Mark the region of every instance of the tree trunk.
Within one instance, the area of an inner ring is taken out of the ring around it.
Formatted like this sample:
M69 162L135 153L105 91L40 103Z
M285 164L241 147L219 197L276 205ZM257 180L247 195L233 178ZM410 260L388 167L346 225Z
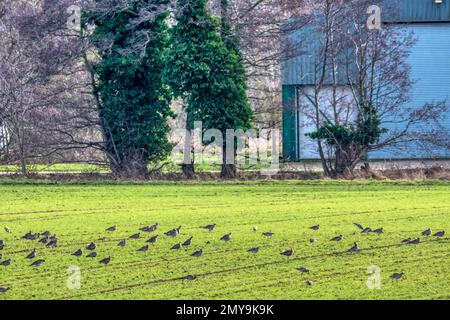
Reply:
M227 153L226 142L223 148L223 153L222 157L223 161L222 164L221 175L220 175L222 179L236 179L237 177L237 171L235 163L227 163ZM235 153L235 149L233 152Z
M195 177L195 168L194 164L183 164L181 168L184 175L187 179L194 179Z
M128 179L147 179L149 176L148 165L146 156L140 151L130 151L128 154L124 155L121 161L117 162L118 164L111 165L112 175L117 178Z

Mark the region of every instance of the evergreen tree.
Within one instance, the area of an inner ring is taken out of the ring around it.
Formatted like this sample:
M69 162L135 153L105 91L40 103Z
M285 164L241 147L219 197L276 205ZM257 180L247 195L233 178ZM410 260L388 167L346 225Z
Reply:
M227 164L225 160L227 152L225 141L226 129L237 129L248 130L252 124L253 114L247 98L247 79L237 42L233 41L229 46L222 36L223 27L219 19L212 18L207 8L207 0L177 0L177 24L173 27L169 63L169 80L176 96L184 99L187 105L186 109L188 121L188 128L192 129L193 121L202 121L203 130L216 129L221 131L224 138L223 151L222 178L233 178L236 174L236 167L234 163Z
M96 93L99 99L99 112L106 150L112 171L116 176L131 178L142 178L148 175L148 162L157 162L166 157L172 147L167 138L170 129L166 119L173 115L170 108L171 95L168 86L164 84L162 78L168 43L168 28L166 24L167 10L154 10L155 16L141 20L139 15L146 10L151 13L154 8L164 8L168 0L128 0L128 8L110 8L108 12L91 12L88 16L89 20L95 24L95 30L90 38L96 46L101 58L93 67L97 80Z

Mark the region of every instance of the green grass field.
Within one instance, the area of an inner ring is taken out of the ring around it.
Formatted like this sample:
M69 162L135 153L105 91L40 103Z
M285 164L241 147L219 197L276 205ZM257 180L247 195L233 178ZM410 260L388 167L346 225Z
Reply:
M0 299L450 299L450 238L420 237L420 232L428 228L450 231L450 182L263 182L219 183L63 184L3 180L0 184L0 239L6 242L0 261L12 258L11 266L0 266L0 287L10 287L9 291L0 294ZM159 240L146 253L136 252L152 234L142 233L143 239L129 240L124 248L117 247L118 241L137 232L139 228L159 222ZM36 232L50 231L58 236L60 245L52 250L34 241L18 239L29 230ZM381 271L381 290L371 290L366 286L368 266L377 265ZM81 289L69 289L67 285L74 278L67 269L71 266L79 266ZM352 222L375 228L384 227L385 233L379 236L375 234L362 235ZM92 241L97 242L97 258L86 258L85 246ZM169 249L176 243L185 240L193 235L192 246L177 251ZM409 237L422 239L420 246L402 245L401 240ZM162 233L181 225L179 238L168 238ZM356 240L362 250L356 254L345 253ZM395 282L389 278L395 272L405 272L404 278ZM210 233L197 227L217 223L216 229ZM289 258L280 255L281 250L294 248L294 255ZM29 265L38 258L47 260L40 267L34 268ZM38 254L33 261L24 258L34 247ZM219 240L224 234L232 232L232 240L227 243ZM189 255L202 247L204 255L195 259ZM112 256L110 264L106 266L99 264L99 259ZM83 257L77 258L70 254L78 249L83 249ZM249 248L259 246L261 251L256 254L245 252ZM191 273L198 278L191 281L179 279ZM343 242L331 242L330 238L342 234ZM321 229L315 233L307 228L320 223ZM299 273L297 267L308 267L310 274ZM261 235L266 230L276 234L270 239ZM117 231L109 234L105 229L117 224ZM309 243L311 237L318 238L316 246ZM3 232L3 226L9 226L11 233ZM313 281L313 286L306 286L307 279ZM258 225L257 233L251 230Z

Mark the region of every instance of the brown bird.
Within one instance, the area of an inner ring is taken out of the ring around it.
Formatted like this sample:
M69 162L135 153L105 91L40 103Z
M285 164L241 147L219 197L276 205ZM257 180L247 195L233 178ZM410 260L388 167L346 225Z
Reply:
M34 267L38 267L42 265L42 263L46 262L45 261L44 259L40 259L38 260L37 260L30 265L30 266Z
M147 252L149 250L149 246L147 245L144 246L137 250L139 252Z
M231 233L227 234L220 238L221 241L223 241L227 242L231 240Z
M97 253L94 251L90 252L86 257L89 258L93 258L97 257Z
M338 242L343 240L343 236L341 235L334 237L329 241L333 241Z
M164 234L169 237L177 237L179 235L181 228L181 226L177 227L179 228L173 229L165 233Z
M149 232L153 232L157 230L159 225L157 222L156 224L155 224L151 226L150 225Z
M153 236L146 241L146 242L151 243L156 243L158 238L158 235L154 235L156 236Z
M86 246L86 249L91 251L95 249L96 249L97 246L96 243L92 242L90 244Z
M283 251L279 254L289 257L293 255L294 251L293 249L288 249Z
M183 241L182 246L190 246L192 242L193 237L192 236L184 242Z
M177 250L181 249L182 245L183 244L179 243L174 245L170 248L173 250Z
M247 250L247 252L254 253L255 253L255 254L259 252L259 247L253 247L255 248L251 248Z
M117 246L122 247L124 247L126 244L126 239L122 239L118 242Z
M402 244L406 245L410 243L412 239L411 238L407 238L407 239L402 240Z
M203 250L201 249L199 250L198 250L191 254L192 257L199 257L203 254Z
M4 261L0 263L1 266L5 266L5 267L10 265L12 261L12 259L7 259L9 260L4 260Z
M404 275L404 272L400 272L402 273L395 273L391 275L391 279L393 280L397 280L401 279Z
M26 257L26 259L34 259L36 256L36 249L33 249Z
M347 252L352 253L357 253L359 251L359 247L357 243L355 242L353 246L349 249L348 248Z
M363 226L361 224L357 223L353 223L355 227L356 226L358 229L363 230L364 230Z
M98 262L101 264L108 265L110 263L111 259L110 255L109 257L103 259Z
M72 253L71 255L78 257L82 256L83 253L81 249L78 249L78 250Z
M444 237L445 235L445 231L441 231L436 233L432 236L439 237Z
M200 227L201 228L207 230L209 232L213 231L216 226L216 224L211 224L209 225L208 225Z
M380 235L384 233L384 228L380 228L373 231L373 232L378 235Z
M113 232L117 230L116 226L112 226L108 228L107 227L106 231L111 232Z

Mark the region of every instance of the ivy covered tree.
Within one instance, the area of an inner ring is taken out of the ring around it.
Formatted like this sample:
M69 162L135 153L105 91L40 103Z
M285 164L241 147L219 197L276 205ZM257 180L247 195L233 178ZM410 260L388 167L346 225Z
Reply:
M253 114L247 98L247 79L237 41L230 41L231 38L224 39L222 35L229 32L227 24L221 24L220 19L213 18L207 10L207 0L177 0L176 23L172 30L171 48L169 58L168 78L175 95L185 100L188 123L188 129L192 129L194 121L201 121L203 130L216 129L222 132L223 139L222 152L222 178L233 178L237 175L235 163L227 163L227 153L235 154L237 149L228 150L225 140L227 129L239 130L238 129L246 130L252 127Z
M148 163L156 162L165 158L173 147L168 140L169 127L167 119L173 115L170 108L171 96L169 88L162 80L168 44L167 10L168 0L128 0L124 5L106 6L102 10L98 7L86 14L87 21L95 26L90 38L100 58L91 66L95 77L95 94L98 98L100 122L107 156L114 175L127 178L145 178L148 174Z

